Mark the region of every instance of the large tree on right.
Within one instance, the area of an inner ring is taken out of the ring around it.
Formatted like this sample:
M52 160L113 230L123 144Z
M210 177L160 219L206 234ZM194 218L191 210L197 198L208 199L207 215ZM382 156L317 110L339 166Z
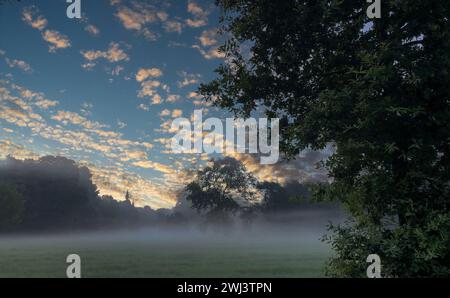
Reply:
M216 79L200 87L200 93L220 107L227 108L241 116L248 116L255 110L264 110L268 116L281 118L281 147L286 156L293 157L306 148L320 149L331 143L335 146L335 152L325 163L333 182L315 189L315 196L320 199L341 201L353 217L349 223L330 227L333 233L328 238L336 252L328 267L330 276L365 276L367 266L366 259L369 254L378 254L381 258L383 276L403 277L432 276L450 276L450 1L434 0L383 0L381 19L367 19L366 10L369 4L360 0L217 0L222 12L222 31L228 39L221 49L226 55L225 63L218 68Z

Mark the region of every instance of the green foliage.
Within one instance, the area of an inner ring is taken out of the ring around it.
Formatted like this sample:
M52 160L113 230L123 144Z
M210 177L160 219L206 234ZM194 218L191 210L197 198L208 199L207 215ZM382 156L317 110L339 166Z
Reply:
M14 228L21 223L24 209L24 200L21 194L17 192L16 188L13 185L1 183L0 186L0 231L2 231Z
M367 265L365 258L370 254L376 253L381 257L383 277L442 277L450 275L450 214L435 213L430 215L424 220L424 224L420 226L405 225L388 228L378 225L363 225L352 221L342 226L330 226L330 230L334 232L332 236L327 236L323 239L330 243L336 253L335 257L328 262L327 275L335 277L365 277Z
M321 185L314 193L322 200L340 200L355 220L354 225L333 229L334 235L331 240L336 250L336 257L330 262L329 275L346 276L362 276L366 256L377 251L382 257L384 274L394 276L449 276L449 240L435 236L432 228L437 226L448 232L450 203L450 2L437 0L383 0L381 19L369 20L365 12L367 5L366 1L348 0L273 1L269 0L217 0L223 12L223 30L231 38L220 48L226 55L228 62L217 69L218 78L200 87L200 93L218 106L228 109L241 116L248 116L257 107L264 108L268 117L280 117L281 149L288 157L294 157L304 148L320 149L331 143L335 146L335 153L324 163L334 181L328 186Z

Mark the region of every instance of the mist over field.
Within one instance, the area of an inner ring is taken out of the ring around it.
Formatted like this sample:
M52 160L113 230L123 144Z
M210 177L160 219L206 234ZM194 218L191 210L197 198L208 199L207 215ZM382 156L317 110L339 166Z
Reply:
M184 227L160 227L133 229L125 229L112 231L25 235L9 235L0 237L0 277L66 277L66 257L70 254L77 254L81 257L83 277L306 277L323 276L323 265L331 253L330 247L319 240L324 233L329 214L313 211L281 215L282 219L291 222L272 224L256 221L250 226L235 225L227 228L221 227L192 226ZM291 221L293 216L300 219L294 226ZM340 218L339 214L334 214L336 221Z

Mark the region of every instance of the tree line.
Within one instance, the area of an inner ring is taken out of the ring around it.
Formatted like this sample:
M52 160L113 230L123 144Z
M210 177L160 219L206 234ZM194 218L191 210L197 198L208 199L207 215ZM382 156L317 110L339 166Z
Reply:
M272 214L315 208L337 210L337 206L326 204L312 204L308 201L310 196L307 186L297 183L291 183L284 186L269 182L258 182L239 161L232 158L212 160L208 166L197 170L195 177L184 189L180 189L179 203L172 210L164 209L154 210L148 206L142 207L135 206L135 198L128 190L123 199L105 195L100 196L97 187L92 181L92 176L88 168L78 165L75 161L59 156L46 156L36 160L19 160L9 157L5 160L0 161L0 233L30 232L79 231L86 230L169 226L180 227L190 224L230 226L236 218L245 223L249 223L258 216L264 215L266 221L270 221ZM184 212L182 207L183 203L193 212Z
M77 230L120 227L129 227L150 224L154 223L158 216L157 212L148 207L142 208L135 208L128 196L126 200L120 202L109 196L100 197L96 186L92 181L89 169L78 165L72 160L62 157L45 156L37 160L18 160L10 157L0 163L0 232L36 231L40 232L64 230Z

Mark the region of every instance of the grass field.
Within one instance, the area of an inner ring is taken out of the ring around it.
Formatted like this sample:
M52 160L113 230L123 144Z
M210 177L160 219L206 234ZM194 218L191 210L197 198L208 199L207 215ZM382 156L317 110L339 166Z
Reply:
M206 237L170 234L146 236L131 236L126 233L122 235L107 236L101 235L49 237L0 238L0 277L65 277L67 254L77 253L82 259L82 277L207 277L319 277L323 275L323 266L330 253L328 248L315 239L306 240L300 236L286 237Z

